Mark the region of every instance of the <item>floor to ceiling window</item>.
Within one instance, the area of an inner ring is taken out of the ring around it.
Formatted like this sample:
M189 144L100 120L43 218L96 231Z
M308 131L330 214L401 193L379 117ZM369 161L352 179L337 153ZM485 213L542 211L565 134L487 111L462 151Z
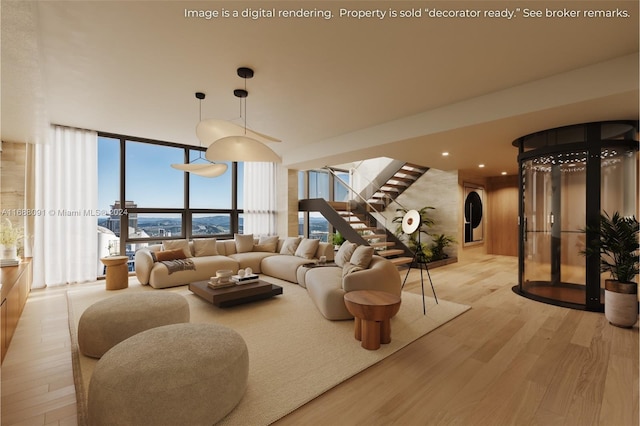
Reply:
M320 198L330 201L335 201L346 202L349 198L349 190L347 186L349 183L349 172L340 170L310 170L299 173L299 199L307 199ZM319 212L299 212L299 235L306 235L310 238L316 238L327 243L329 236L334 231L328 222Z
M98 221L98 257L117 254L129 256L132 269L135 250L146 245L168 239L203 237L232 238L234 233L242 232L242 197L243 163L228 163L228 170L217 178L207 178L191 174L172 168L170 164L183 163L187 157L191 162L201 156L200 148L102 133L98 138L98 209L100 213ZM104 271L98 260L99 275Z

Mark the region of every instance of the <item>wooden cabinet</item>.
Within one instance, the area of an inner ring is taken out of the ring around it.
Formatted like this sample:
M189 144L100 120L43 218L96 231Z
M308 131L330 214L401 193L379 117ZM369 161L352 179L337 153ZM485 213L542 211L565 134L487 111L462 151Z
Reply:
M17 266L6 267L0 268L1 297L0 312L0 338L1 360L3 361L19 320L31 288L32 278L32 267L30 259L26 259Z

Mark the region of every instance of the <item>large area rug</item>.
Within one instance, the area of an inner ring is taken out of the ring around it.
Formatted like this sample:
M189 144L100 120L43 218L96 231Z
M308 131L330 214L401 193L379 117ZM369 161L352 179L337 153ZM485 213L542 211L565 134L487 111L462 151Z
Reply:
M128 289L106 292L103 282L68 290L69 319L75 380L78 399L78 421L81 426L87 423L86 394L93 369L97 361L78 353L76 333L79 318L87 307L100 300L117 294L148 291L170 291L184 295L190 304L191 322L198 323L214 322L225 325L237 331L244 339L248 347L250 363L247 392L239 404L220 424L227 425L267 425L284 416L343 381L369 367L466 311L471 307L441 300L436 304L432 298L427 298L427 314L423 316L421 296L403 291L401 310L392 320L392 342L375 351L364 350L353 337L353 321L328 321L319 312L308 296L305 289L294 284L274 279L268 280L283 287L283 294L271 299L225 309L217 308L191 293L186 286L163 290L157 290L139 284L132 278Z

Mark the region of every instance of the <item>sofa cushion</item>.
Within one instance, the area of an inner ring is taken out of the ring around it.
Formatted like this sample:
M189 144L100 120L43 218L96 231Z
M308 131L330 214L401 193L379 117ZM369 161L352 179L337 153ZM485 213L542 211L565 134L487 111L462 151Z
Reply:
M368 268L373 256L374 252L374 248L370 246L365 246L361 245L356 248L353 253L349 261L352 264L364 269Z
M189 245L189 241L185 239L181 240L171 240L163 241L163 246L165 250L182 249L184 252L186 257L193 257Z
M253 234L241 235L243 234L235 234L234 238L236 247L236 253L244 253L253 251L254 242L254 238Z
M253 246L253 251L266 252L275 253L278 244L279 236L260 236L258 243Z
M305 264L314 263L313 260L306 259L295 256L288 255L273 255L264 258L261 263L261 267L262 273L270 276L288 281L293 283L297 283L297 271L300 266Z
M182 248L177 249L162 251L151 252L151 255L154 261L154 262L158 262L171 260L184 259L186 258L185 254Z
M238 262L238 268L241 269L251 268L253 273L257 274L262 273L261 263L264 258L271 256L276 256L276 253L264 252L253 251L251 252L241 253L237 253L228 255L228 257Z
M334 261L338 266L343 267L349 262L352 256L357 245L346 240L340 247L337 253L336 253Z
M282 247L280 251L280 254L291 255L295 255L295 253L299 245L301 240L300 237L289 237L284 240Z
M295 256L300 257L307 259L313 259L315 255L319 245L320 239L310 239L306 238L301 240L295 252Z
M194 253L196 257L205 256L213 256L218 255L217 244L217 238L200 238L198 239L194 239L193 242Z
M235 242L232 238L228 240L224 240L218 241L217 245L217 249L219 254L225 256L236 253L236 247Z

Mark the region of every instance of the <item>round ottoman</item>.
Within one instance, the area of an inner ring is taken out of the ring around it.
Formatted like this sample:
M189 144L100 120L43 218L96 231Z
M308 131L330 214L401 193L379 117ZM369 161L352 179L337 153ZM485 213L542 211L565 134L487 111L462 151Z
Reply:
M138 333L155 327L172 324L189 322L190 318L189 306L186 298L178 294L159 291L150 291L141 293L129 293L117 295L93 304L84 311L80 318L78 326L78 344L80 352L89 357L100 358L111 348L122 341Z
M249 359L246 344L240 335L230 328L217 324L197 324L190 323L163 326L142 332L116 345L97 362L90 381L88 393L88 409L89 423L94 426L107 425L154 425L212 425L224 417L238 404L245 392L247 384Z

